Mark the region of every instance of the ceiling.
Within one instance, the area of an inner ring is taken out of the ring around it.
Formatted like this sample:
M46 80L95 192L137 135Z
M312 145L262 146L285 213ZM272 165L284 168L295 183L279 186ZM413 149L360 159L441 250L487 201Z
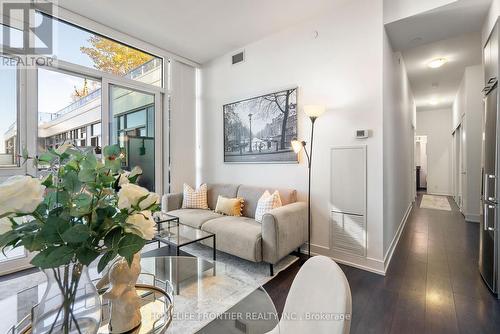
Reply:
M403 58L406 65L411 87L414 95L416 105L418 110L425 110L451 107L455 98L463 76L465 68L468 66L481 64L482 60L481 41L481 34L478 32L468 34L453 38L428 44L415 48L403 51ZM448 60L448 63L437 69L432 69L427 66L432 59L444 57ZM431 105L429 101L434 101L439 102L435 105Z
M395 51L401 51L434 42L454 37L473 32L477 32L481 31L483 25L492 1L493 0L459 0L451 4L394 22L385 25L386 30Z
M146 1L128 0L87 0L83 1L67 0L58 0L57 5L134 37L199 63L203 63L216 57L237 49L289 26L316 16L338 4L347 0L223 0L150 0Z
M460 0L451 4L386 25L386 30L394 50L402 52L411 86L415 99L417 110L426 110L451 107L456 95L464 73L465 67L482 64L481 31L492 0ZM427 66L430 61L440 57L448 58L448 63L437 69L431 69ZM430 101L434 101L433 106Z

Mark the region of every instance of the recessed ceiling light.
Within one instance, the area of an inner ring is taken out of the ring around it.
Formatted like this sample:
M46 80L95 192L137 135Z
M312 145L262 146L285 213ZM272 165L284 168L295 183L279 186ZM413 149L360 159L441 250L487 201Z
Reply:
M445 58L437 58L435 59L434 59L428 63L428 67L434 69L439 68L447 63L449 61Z
M439 101L436 99L432 99L434 100L430 100L429 103L431 106L434 106L439 104Z

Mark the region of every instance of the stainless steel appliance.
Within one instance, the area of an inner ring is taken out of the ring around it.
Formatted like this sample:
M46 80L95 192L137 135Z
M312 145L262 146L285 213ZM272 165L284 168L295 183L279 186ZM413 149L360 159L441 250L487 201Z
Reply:
M499 190L500 171L499 156L500 140L498 136L500 134L499 127L500 115L499 117L498 63L499 61L498 56L499 34L497 25L494 29L484 49L485 87L484 91L485 95L484 102L485 107L483 121L482 178L481 210L479 268L481 274L485 282L493 293L498 293L498 271L499 261L498 257L500 205Z

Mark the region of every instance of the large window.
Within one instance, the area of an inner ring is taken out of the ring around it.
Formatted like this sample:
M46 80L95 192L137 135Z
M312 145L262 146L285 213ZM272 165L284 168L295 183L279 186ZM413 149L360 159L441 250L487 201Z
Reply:
M97 80L40 68L38 72L38 153L43 152L50 148L56 149L64 143L69 143L77 147L91 147L99 151L101 143L101 83Z
M84 66L94 68L101 71L114 74L156 86L162 87L162 59L152 55L100 35L75 26L60 20L53 19L54 39L54 49L53 53L58 59Z
M103 36L57 19L52 19L54 24L54 47L51 55L58 61L48 62L34 62L27 66L9 60L44 57L47 55L7 55L7 49L1 49L4 44L2 33L7 28L11 33L9 47L21 47L23 42L21 31L0 25L0 182L13 174L26 174L42 176L47 166L39 166L38 170L30 163L22 164L18 155L26 149L31 157L50 149L56 149L67 142L84 149L91 149L100 154L103 146L118 143L124 153L123 166L124 170L138 165L144 172L138 183L151 190L162 191L163 158L160 151L162 144L162 95L167 91L163 86L163 59ZM4 256L0 255L0 275L29 266L29 261L33 254L29 254L21 247ZM38 19L46 14L36 13Z
M16 67L8 65L9 58L0 56L0 132L1 136L0 145L0 167L10 166L14 166L18 164L17 153L19 155L17 126L18 116L18 72Z

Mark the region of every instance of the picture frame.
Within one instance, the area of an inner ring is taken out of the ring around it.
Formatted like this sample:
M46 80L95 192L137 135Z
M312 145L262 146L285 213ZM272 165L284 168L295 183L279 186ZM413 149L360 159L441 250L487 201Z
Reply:
M298 163L298 157L291 147L291 141L298 137L297 116L297 99L298 87L286 89L234 102L223 105L223 133L224 141L223 154L225 163Z

